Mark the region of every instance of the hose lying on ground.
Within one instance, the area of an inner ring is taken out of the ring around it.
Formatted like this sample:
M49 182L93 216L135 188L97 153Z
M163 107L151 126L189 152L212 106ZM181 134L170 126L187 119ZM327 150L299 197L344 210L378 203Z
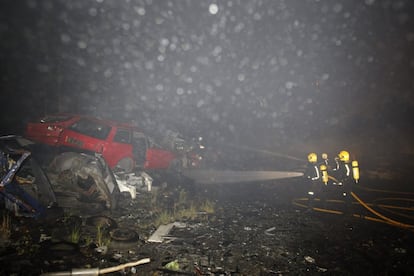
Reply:
M358 214L352 214L353 218L354 217L365 219L372 221L379 222L387 224L398 227L407 229L414 232L414 225L401 222L397 221L385 216L382 214L376 211L368 205L372 205L373 204L366 203L353 192L351 194L357 201L357 203L354 202L353 204L358 204L358 203L371 213L377 217L366 216ZM345 213L341 211L322 208L313 207L312 210L322 212L334 214L338 214L340 215ZM309 208L309 206L299 202L308 200L308 198L298 198L293 200L293 204L300 207ZM408 208L396 206L388 205L382 205L388 208L405 210L406 211L413 211L413 208ZM334 203L345 202L340 200L326 200L326 202L336 202ZM376 206L381 206L380 204ZM391 198L394 199L396 198Z
M353 192L350 194L365 208L386 222L391 225L394 225L398 227L412 229L410 230L414 230L414 225L402 223L389 218L381 214L370 207L364 202Z

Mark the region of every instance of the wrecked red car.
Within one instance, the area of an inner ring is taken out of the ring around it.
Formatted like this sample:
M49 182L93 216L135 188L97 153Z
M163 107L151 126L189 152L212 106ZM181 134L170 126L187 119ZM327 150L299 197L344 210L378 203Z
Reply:
M34 141L52 146L59 147L61 151L77 149L86 152L101 153L108 165L113 169L118 168L130 172L136 168L151 169L166 169L171 167L171 165L176 163L177 155L171 151L165 150L158 146L154 141L132 125L87 116L64 114L47 116L36 122L32 122L27 124L25 132L25 136Z
M68 127L80 119L80 115L66 114L55 114L45 116L36 121L27 123L25 131L25 137L33 141L42 143L47 145L56 146L61 133L64 129Z

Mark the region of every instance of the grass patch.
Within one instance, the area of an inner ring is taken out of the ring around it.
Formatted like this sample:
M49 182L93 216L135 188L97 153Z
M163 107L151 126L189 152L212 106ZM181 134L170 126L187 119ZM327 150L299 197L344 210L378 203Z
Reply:
M78 226L74 226L70 234L70 241L73 243L78 243L80 239L80 227Z
M159 225L167 224L171 222L175 221L175 219L172 213L168 211L164 210L165 211L161 211L156 218L154 223L156 227L161 226Z
M103 225L98 225L97 227L96 238L95 242L98 247L107 246L110 244L110 238L108 233L104 227L101 226Z
M178 201L177 204L178 206L183 205L187 203L187 192L183 189L181 189L179 193Z
M209 218L211 214L215 213L215 205L214 201L208 200L195 200L189 199L189 193L184 189L182 189L175 193L175 197L173 202L170 202L170 207L166 206L155 208L153 206L152 210L154 215L152 220L152 224L156 227L167 224L177 221L184 220L195 221L198 217L204 220Z
M90 245L94 243L94 241L93 237L92 237L88 235L87 237L86 235L84 242L86 245Z
M207 200L203 202L200 207L200 211L202 211L208 214L213 214L215 211L215 206L214 202L210 201L211 200Z
M195 206L192 202L188 208L186 208L178 210L175 214L176 220L179 220L185 218L194 220L192 219L195 219L197 217L198 213L196 206Z
M152 211L157 212L161 209L162 209L161 207L162 199L161 201L162 195L158 190L159 189L153 189L149 195L149 206L150 206Z

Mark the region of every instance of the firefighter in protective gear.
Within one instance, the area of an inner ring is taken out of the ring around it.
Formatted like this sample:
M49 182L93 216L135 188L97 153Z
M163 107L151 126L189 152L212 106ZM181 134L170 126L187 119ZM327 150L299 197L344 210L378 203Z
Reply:
M328 172L329 168L328 163L328 158L326 153L324 153L320 156L322 156L322 160L319 164L319 168L321 177L319 183L315 183L315 187L314 189L317 193L320 200L320 204L322 208L326 208L326 199L328 191L329 174Z
M320 173L319 168L317 162L317 154L312 152L313 153L308 154L308 161L307 168L304 175L308 183L309 190L308 193L308 202L309 202L308 206L309 210L312 210L313 208L315 197L318 190L318 186L322 185L321 184L320 179Z
M343 184L343 180L349 178L351 172L349 164L349 152L343 150L338 153L337 157L335 157L335 163L336 165L334 169L333 167L333 171L336 172L335 174L336 178L335 176L336 182L335 180L334 185L338 185L342 186Z
M352 194L351 196L353 181L352 172L350 160L350 155L348 151L343 150L338 153L338 155L335 159L336 163L335 174L337 180L334 184L341 186L342 194L345 201L345 214L352 214Z
M321 154L322 160L321 165L324 164L328 169L329 167L328 155L327 153L323 153Z

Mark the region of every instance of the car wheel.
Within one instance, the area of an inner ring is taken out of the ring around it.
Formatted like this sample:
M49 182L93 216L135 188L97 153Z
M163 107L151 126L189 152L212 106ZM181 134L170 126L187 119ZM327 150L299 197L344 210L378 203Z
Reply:
M131 172L132 172L134 163L132 159L128 157L122 159L117 163L116 168L123 170L128 173Z
M134 246L136 246L138 239L139 241L139 236L136 231L126 228L117 228L111 231L110 230L110 235L111 239L110 246L113 249L125 249L130 248Z

